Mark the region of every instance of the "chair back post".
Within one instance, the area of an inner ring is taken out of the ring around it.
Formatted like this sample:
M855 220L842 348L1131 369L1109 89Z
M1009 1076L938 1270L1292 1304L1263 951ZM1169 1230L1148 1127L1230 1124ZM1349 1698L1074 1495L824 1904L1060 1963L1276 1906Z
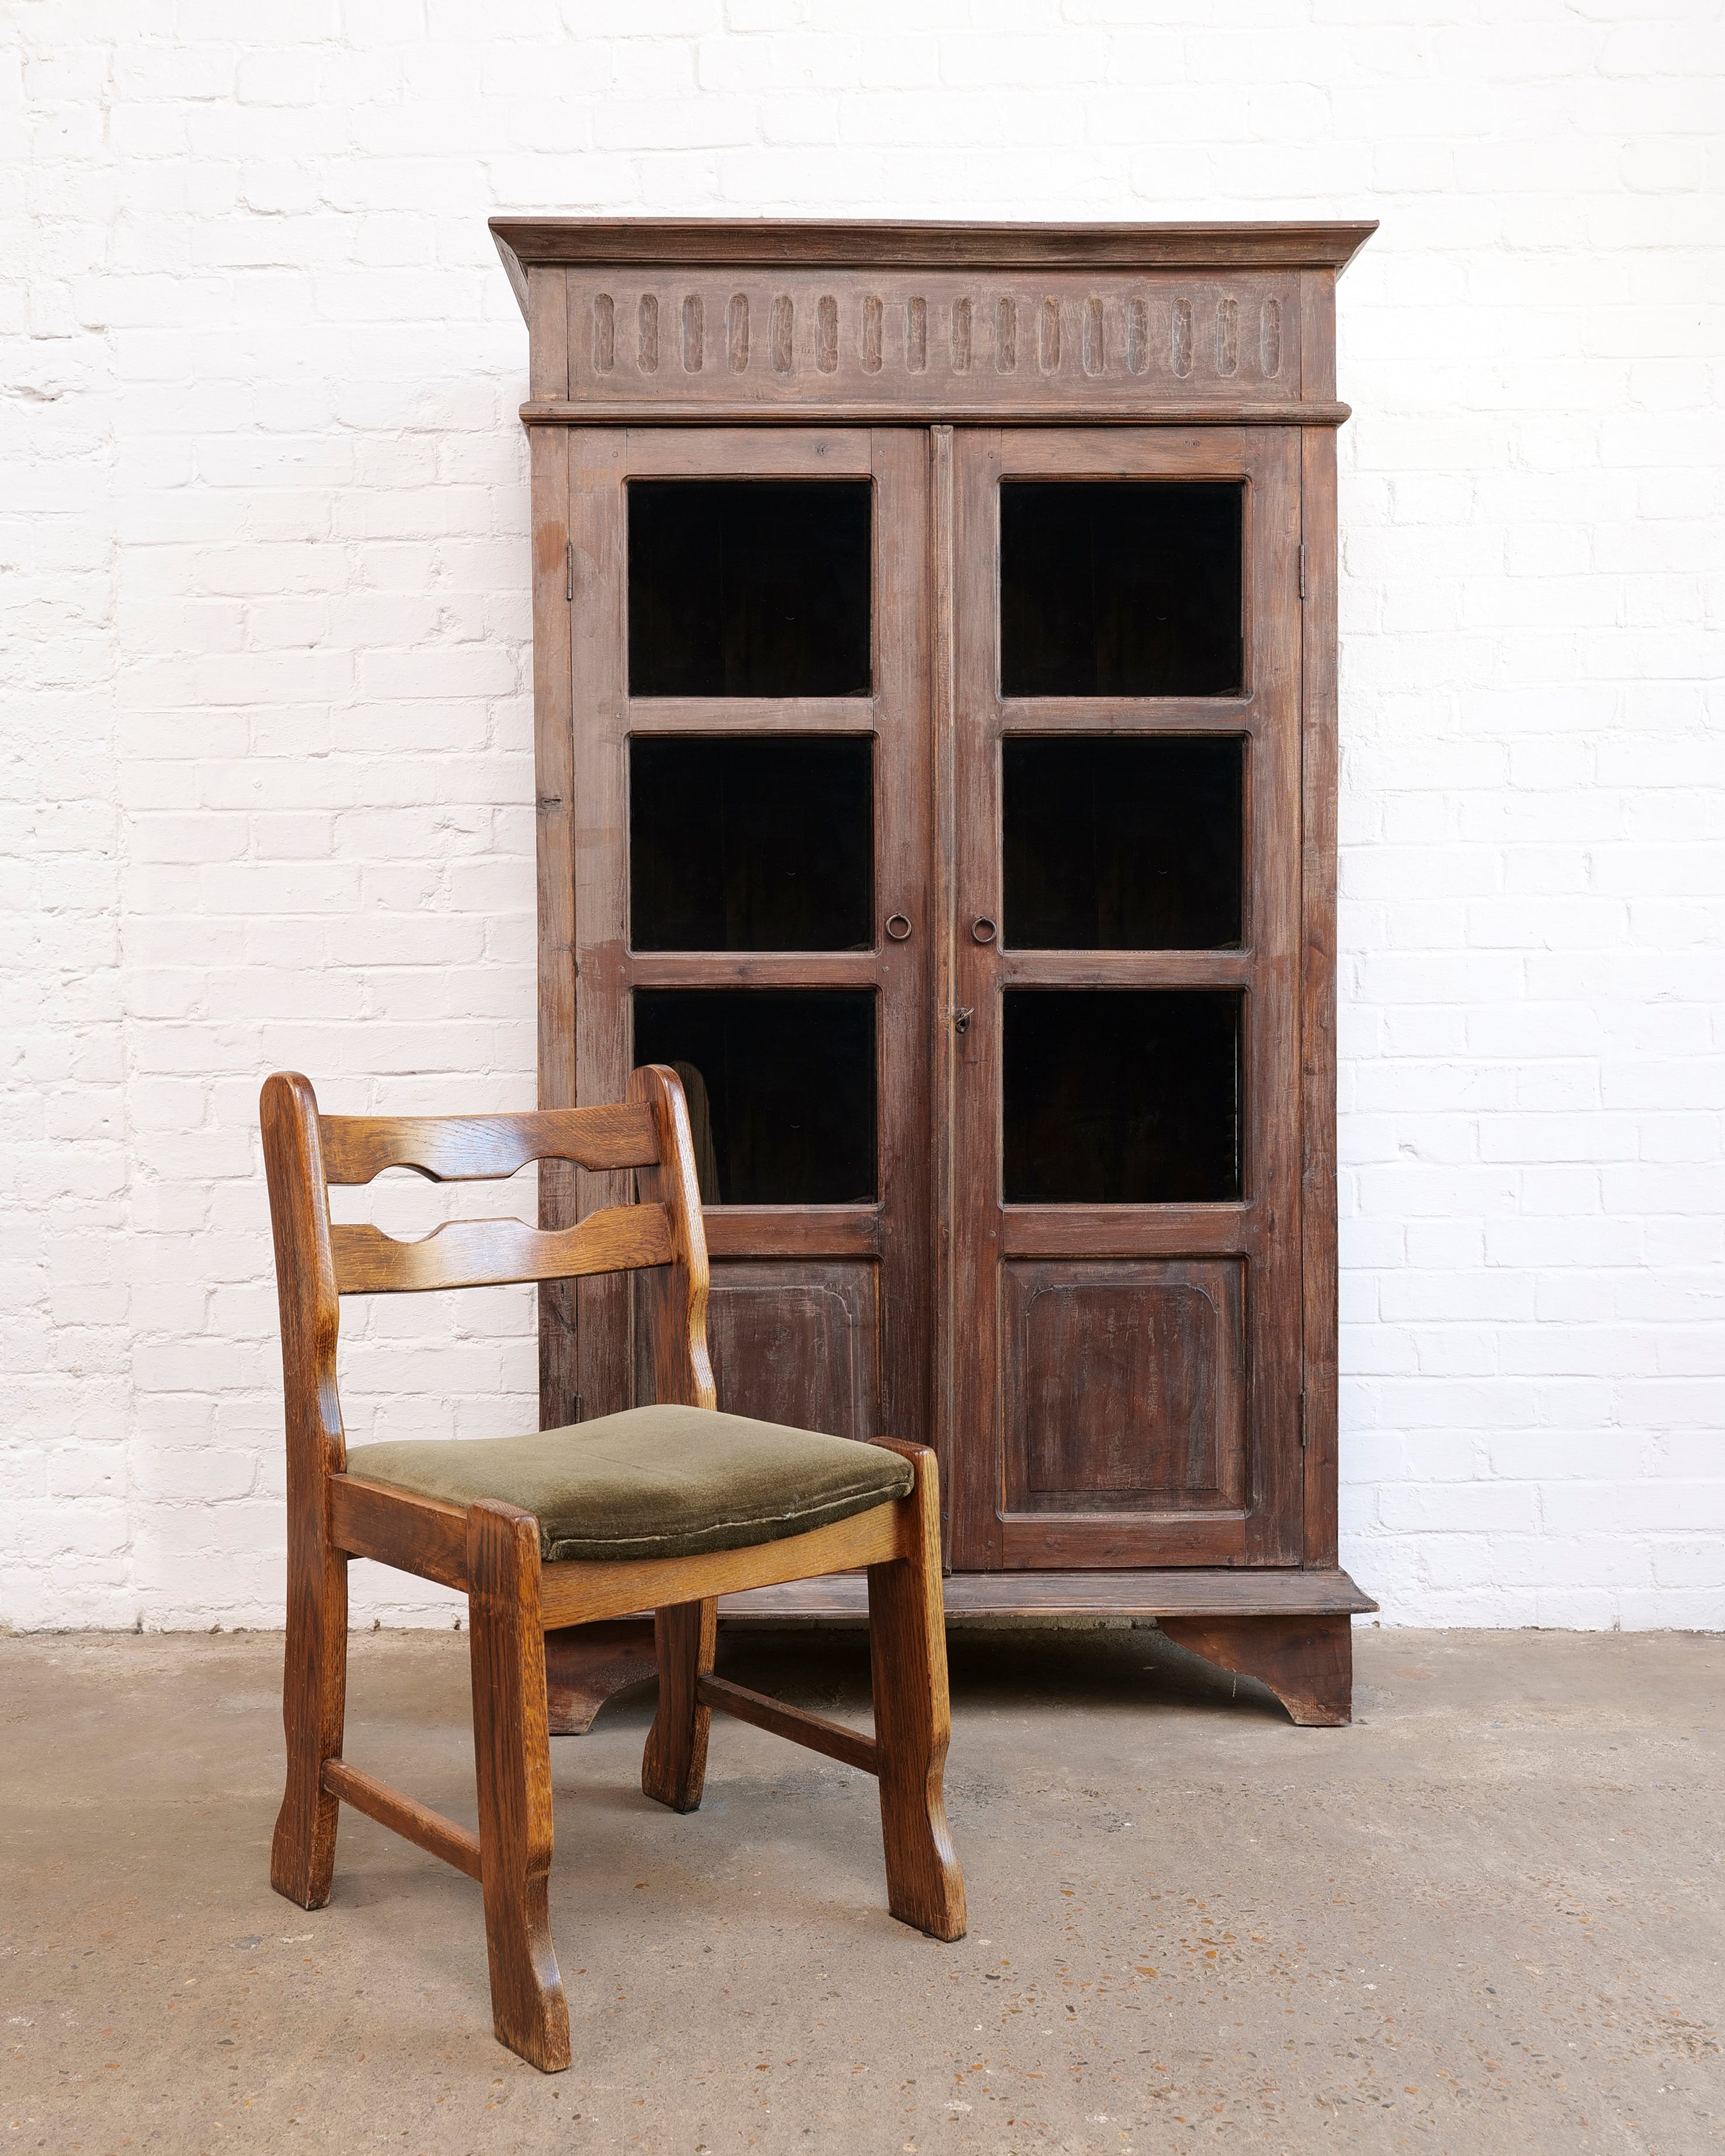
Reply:
M651 1109L658 1142L658 1164L636 1168L639 1198L663 1204L671 1227L672 1260L642 1275L643 1298L651 1315L655 1402L715 1409L716 1397L706 1337L709 1269L693 1141L683 1088L675 1072L662 1064L634 1069L629 1081L628 1099Z
M313 1496L321 1507L323 1478L345 1471L346 1450L336 1378L339 1303L316 1095L309 1081L299 1073L277 1072L267 1080L261 1092L260 1115L270 1207L281 1329L290 1509L294 1512Z

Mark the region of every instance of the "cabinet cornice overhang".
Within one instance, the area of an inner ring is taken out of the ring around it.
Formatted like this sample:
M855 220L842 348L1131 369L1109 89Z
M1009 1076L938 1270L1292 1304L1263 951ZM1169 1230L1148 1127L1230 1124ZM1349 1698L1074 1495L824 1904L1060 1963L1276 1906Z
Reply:
M1312 345L1314 310L1328 311L1335 276L1376 227L1368 223L1051 225L579 219L494 218L491 231L532 334L532 393L521 416L530 424L979 422L988 424L1340 424L1327 334Z
M798 264L812 267L983 268L1023 267L1209 268L1260 267L1343 269L1378 228L1375 221L1064 223L638 218L593 219L542 217L493 218L489 227L511 274L529 264L698 266Z

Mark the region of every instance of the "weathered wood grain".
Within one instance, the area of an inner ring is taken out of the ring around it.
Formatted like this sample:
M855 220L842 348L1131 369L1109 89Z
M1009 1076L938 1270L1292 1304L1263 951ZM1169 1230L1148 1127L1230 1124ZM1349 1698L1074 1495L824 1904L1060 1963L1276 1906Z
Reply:
M588 1730L600 1709L616 1694L655 1676L657 1669L654 1624L649 1617L549 1630L546 1635L547 1726L552 1735L581 1735Z
M1168 1614L1161 1620L1161 1629L1178 1644L1229 1671L1256 1678L1277 1695L1296 1725L1318 1727L1343 1727L1351 1721L1351 1619L1346 1614L1240 1617Z
M698 1809L702 1799L711 1711L701 1695L701 1682L713 1668L716 1639L716 1602L710 1597L662 1605L654 1614L660 1683L657 1708L644 1751L641 1781L644 1794L683 1815Z
M627 1168L654 1159L655 1140L649 1116L631 1104L470 1117L319 1117L325 1178L331 1186L365 1184L389 1168L409 1168L435 1183L507 1178L531 1162L556 1159L595 1169Z
M922 1019L932 1069L929 1134L931 1219L927 1225L932 1357L930 1439L940 1466L943 1493L942 1561L950 1557L957 1419L955 1386L956 1284L952 1230L955 1200L954 1134L957 1040L950 1020L957 998L956 945L957 798L954 757L957 706L955 480L953 433L950 426L935 426L929 434L930 662L931 921L929 1003Z
M702 1597L711 1597L801 1577L856 1569L898 1555L905 1532L901 1506L889 1503L803 1535L700 1558L556 1564L545 1567L542 1586L543 1620L547 1628L631 1614L690 1599L691 1585L698 1583Z
M910 1516L901 1557L869 1568L868 1595L876 1762L891 1913L939 1940L957 1940L967 1929L965 1892L944 1809L943 1772L951 1734L941 1573L941 1534L937 1468L932 1450L891 1440L875 1440L913 1462L917 1483L902 1508Z
M700 1700L739 1719L870 1774L878 1773L878 1748L875 1738L780 1702L751 1689L706 1675L699 1681Z
M334 1224L330 1233L340 1293L386 1294L578 1277L670 1265L675 1256L671 1229L664 1206L649 1204L614 1206L590 1214L573 1228L546 1230L510 1219L448 1222L418 1241L401 1243L369 1223Z
M572 2061L567 2008L549 1928L547 1887L554 1840L543 1645L539 1607L540 1549L537 1522L517 1508L489 1502L474 1504L466 1515L475 1749L483 1891L494 2029L499 2041L545 2072L563 2071Z
M541 1111L572 1111L578 1101L575 1062L576 961L572 644L576 565L570 521L570 462L573 438L567 429L529 429L532 562L532 635L534 701L538 1105ZM577 1289L572 1281L541 1282L537 1300L542 1427L564 1427L573 1414L546 1416L547 1404L567 1403L577 1390ZM538 1225L547 1231L572 1228L578 1216L576 1163L552 1158L543 1160L538 1173Z
M322 1785L330 1793L478 1882L482 1876L480 1839L466 1829L338 1758L324 1763Z
M921 220L744 220L541 217L499 217L490 221L494 239L521 264L808 264L820 267L908 265L1204 267L1215 265L1343 268L1378 228L1375 221L1103 222L1076 223Z
M1029 403L1000 393L990 400L985 415L991 423L1020 429L1070 427L1075 422L1161 429L1207 424L1257 426L1296 424L1303 428L1337 429L1351 419L1353 408L1343 402L1253 399L1229 396L1144 403L1091 392L1079 407L1070 401ZM649 424L669 436L686 429L757 424L762 416L762 403L715 395L702 402L615 398L524 403L518 409L522 424L533 429ZM858 429L896 425L925 427L975 424L979 415L957 398L905 395L897 398L829 397L817 404L788 404L770 413L775 428L787 439L834 426Z
M717 1402L706 1333L710 1278L692 1139L683 1090L673 1070L649 1065L633 1071L629 1082L630 1100L646 1107L653 1116L658 1142L658 1163L637 1172L644 1204L634 1210L659 1214L666 1228L665 1257L641 1285L641 1304L649 1318L655 1402L713 1409ZM584 1225L590 1228L601 1215L594 1215Z
M624 1097L632 1061L626 961L628 886L616 876L610 850L627 819L626 587L628 436L612 430L582 427L571 436L569 523L574 571L571 653L572 886L576 972L572 1038L547 1046L572 1064L577 1099L584 1103L616 1102ZM629 1285L625 1280L593 1276L574 1285L576 1358L557 1373L557 1389L542 1392L542 1427L563 1426L630 1406ZM573 1197L577 1215L627 1202L633 1192L622 1173L581 1171Z
M1302 437L1301 545L1306 570L1301 639L1301 1098L1305 1561L1312 1565L1334 1564L1338 1546L1337 1491L1337 906L1338 767L1337 652L1337 524L1336 452L1332 438L1311 433ZM1335 280L1327 271L1302 275L1301 328L1308 370L1333 378Z
M1120 1570L969 1573L949 1575L942 1584L947 1618L990 1617L1137 1616L1159 1619L1165 1614L1296 1616L1369 1614L1379 1606L1339 1569L1174 1568ZM863 1582L842 1575L726 1594L721 1603L720 1617L752 1623L860 1620L868 1607Z
M462 1509L382 1484L343 1474L330 1477L327 1486L328 1532L334 1547L350 1554L365 1557L465 1591L468 1584L465 1566L465 1515Z
M288 1553L283 1716L287 1754L287 1781L272 1840L270 1879L275 1891L307 1909L324 1907L331 1892L339 1805L322 1782L323 1765L342 1751L347 1630L347 1556L331 1539L326 1507L326 1481L346 1466L336 1368L339 1307L315 1094L300 1074L277 1073L262 1088L261 1114L281 1327L286 1455Z

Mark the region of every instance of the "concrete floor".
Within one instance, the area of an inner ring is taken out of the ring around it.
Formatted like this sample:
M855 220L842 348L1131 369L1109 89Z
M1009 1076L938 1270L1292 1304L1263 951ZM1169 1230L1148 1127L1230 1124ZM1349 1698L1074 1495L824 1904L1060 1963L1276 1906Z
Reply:
M345 1813L333 1903L309 1915L270 1894L265 1866L279 1784L279 1636L2 1639L0 2130L18 2149L539 2151L1158 2152L1195 2145L1265 2151L1631 2152L1672 2156L1725 2146L1721 1823L1725 1639L1698 1636L1418 1633L1358 1630L1358 1721L1347 1731L1296 1730L1256 1687L1215 1675L1149 1630L955 1633L949 1809L968 1885L971 1936L952 1948L927 1942L887 1917L870 1780L717 1717L705 1810L680 1820L644 1801L636 1781L651 1686L613 1704L588 1737L554 1741L559 1844L552 1913L574 2023L574 2068L543 2078L493 2042L477 1888L357 1815ZM471 1824L465 1636L418 1634L355 1640L347 1755ZM858 1635L730 1636L721 1669L831 1714L865 1711L865 1656Z

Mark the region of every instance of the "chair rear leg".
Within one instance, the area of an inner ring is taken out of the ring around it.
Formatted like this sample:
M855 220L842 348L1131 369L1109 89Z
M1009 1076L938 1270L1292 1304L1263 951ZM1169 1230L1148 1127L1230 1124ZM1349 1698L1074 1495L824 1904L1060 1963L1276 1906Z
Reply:
M894 1917L935 1938L950 1942L963 1936L967 1922L964 1889L945 1813L942 1780L951 1732L939 1553L938 1495L932 1455L919 1449L911 1455L917 1467L917 1487L903 1502L915 1509L916 1529L912 1553L905 1559L868 1568L871 1671L880 1792L890 1909Z
M698 1678L712 1671L716 1654L716 1600L710 1599L662 1608L655 1611L655 1639L659 1670L659 1701L643 1756L642 1787L645 1795L684 1815L698 1810L702 1799L711 1711L697 1696Z
M547 1886L553 1836L537 1522L531 1514L490 1501L467 1508L471 1671L482 1883L495 2034L502 2043L545 2072L562 2071L572 2061L568 2012L548 1922Z
M347 1558L329 1547L320 1517L314 1522L291 1517L283 1700L287 1766L285 1788L272 1840L270 1879L275 1890L305 1909L321 1908L331 1897L340 1803L321 1782L324 1763L342 1753L347 1638Z

